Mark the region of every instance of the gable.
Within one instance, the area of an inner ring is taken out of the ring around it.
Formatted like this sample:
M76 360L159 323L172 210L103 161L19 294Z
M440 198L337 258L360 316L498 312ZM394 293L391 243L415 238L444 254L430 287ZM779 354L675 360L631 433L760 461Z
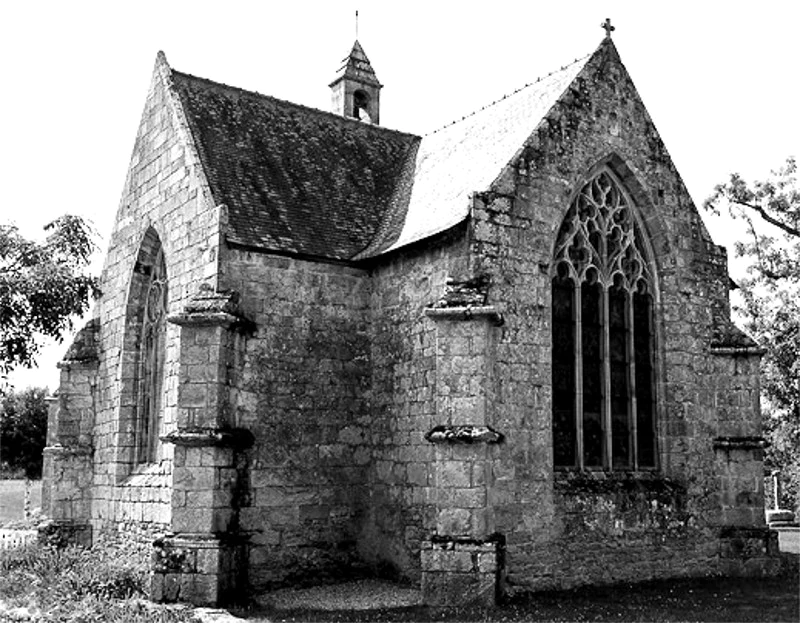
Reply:
M374 237L389 211L400 171L419 139L414 136L366 124L173 71L173 86L179 97L216 202L227 206L229 214L228 242L267 250L327 259L348 260L366 247Z

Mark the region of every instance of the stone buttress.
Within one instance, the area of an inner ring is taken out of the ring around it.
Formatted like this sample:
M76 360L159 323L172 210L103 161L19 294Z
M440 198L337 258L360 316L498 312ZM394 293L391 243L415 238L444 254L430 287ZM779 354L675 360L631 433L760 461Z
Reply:
M494 422L494 349L502 317L495 308L486 304L487 281L479 278L460 282L449 280L444 298L425 312L436 327L435 413L439 423L426 434L426 439L436 446L432 467L433 501L435 509L435 526L430 538L422 543L421 562L423 602L429 605L444 606L468 604L493 605L502 594L503 560L503 538L496 534L490 494L492 446L503 441L503 435L491 427Z
M64 358L58 365L60 369L60 388L57 395L49 400L47 444L44 450L43 478L48 485L43 487L42 511L50 520L40 528L40 535L52 542L65 544L72 543L88 546L92 543L91 513L93 462L94 453L93 434L98 363L97 350L98 320L90 320L78 334Z
M253 444L251 433L231 426L228 394L231 372L244 335L251 326L237 311L237 295L215 292L207 286L187 304L183 312L168 319L180 327L180 376L178 392L178 420L176 429L163 437L161 441L175 445L173 476L171 532L156 540L153 556L151 598L157 601L188 601L198 604L217 604L231 601L234 590L244 585L243 544L238 537L238 514L240 487L239 451Z

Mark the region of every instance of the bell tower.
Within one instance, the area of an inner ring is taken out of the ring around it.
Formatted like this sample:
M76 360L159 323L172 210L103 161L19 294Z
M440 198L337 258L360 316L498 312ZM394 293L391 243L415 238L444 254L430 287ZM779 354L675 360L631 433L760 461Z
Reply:
M350 53L343 61L335 80L329 85L332 91L332 109L334 113L347 117L378 125L380 109L379 102L381 85L360 43L356 40Z

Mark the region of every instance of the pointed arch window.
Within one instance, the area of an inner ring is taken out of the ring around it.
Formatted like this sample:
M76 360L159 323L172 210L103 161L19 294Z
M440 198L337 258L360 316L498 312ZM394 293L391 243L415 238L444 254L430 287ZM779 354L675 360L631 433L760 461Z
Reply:
M135 270L143 277L143 290L140 341L136 387L135 452L134 463L139 464L156 462L158 458L159 430L161 425L163 407L162 402L166 336L167 302L168 298L166 266L163 251L160 242L156 241L156 245L151 254L151 261L146 263L138 262Z
M603 170L583 187L568 210L557 237L552 284L552 418L554 463L557 468L628 470L656 468L655 391L653 317L653 279L641 229L635 220L631 202L609 170Z

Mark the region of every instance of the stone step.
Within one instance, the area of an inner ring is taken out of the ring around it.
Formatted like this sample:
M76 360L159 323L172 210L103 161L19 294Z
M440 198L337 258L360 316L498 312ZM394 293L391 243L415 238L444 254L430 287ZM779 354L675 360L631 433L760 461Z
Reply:
M776 509L772 510L765 510L766 523L771 524L777 521L782 521L794 522L795 518L794 514L791 510L783 509Z

